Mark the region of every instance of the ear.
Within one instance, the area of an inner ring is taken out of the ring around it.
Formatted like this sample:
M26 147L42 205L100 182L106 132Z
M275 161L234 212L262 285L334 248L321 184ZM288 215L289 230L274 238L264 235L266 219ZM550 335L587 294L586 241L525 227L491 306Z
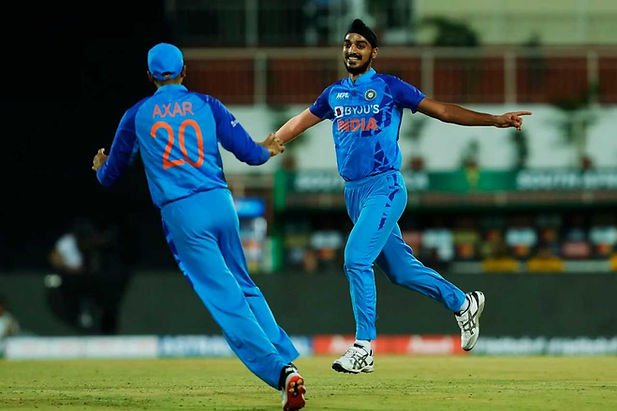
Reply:
M182 70L181 72L181 76L182 78L186 77L186 65L184 65Z
M379 50L378 46L377 48L376 46L374 49L373 47L372 53L372 57L373 59L377 57Z

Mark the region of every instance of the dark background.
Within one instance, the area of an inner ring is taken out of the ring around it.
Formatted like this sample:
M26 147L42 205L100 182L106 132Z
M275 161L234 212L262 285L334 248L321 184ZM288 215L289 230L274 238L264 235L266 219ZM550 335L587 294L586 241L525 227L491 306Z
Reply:
M0 212L0 272L9 272L15 269L47 268L46 255L53 243L67 228L73 218L79 216L90 216L102 226L115 225L120 231L120 239L126 243L125 258L136 260L144 255L169 263L167 251L139 250L134 237L146 235L160 236L160 224L157 212L151 204L144 177L138 163L114 189L103 189L90 168L93 155L99 147L110 147L116 126L125 110L140 99L154 91L146 76L146 57L148 49L159 41L174 41L166 22L161 1L112 1L78 4L57 2L33 5L13 5L14 11L3 11L1 74L3 81L0 104L2 112L2 159L0 168L2 196ZM136 230L137 222L152 233ZM161 240L155 243L165 247Z

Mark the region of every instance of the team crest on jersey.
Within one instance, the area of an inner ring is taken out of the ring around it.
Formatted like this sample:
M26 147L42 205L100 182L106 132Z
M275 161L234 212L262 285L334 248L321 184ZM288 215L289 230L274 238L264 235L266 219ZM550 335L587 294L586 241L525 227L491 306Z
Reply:
M374 100L377 95L376 91L373 89L369 89L365 91L364 98L369 101Z

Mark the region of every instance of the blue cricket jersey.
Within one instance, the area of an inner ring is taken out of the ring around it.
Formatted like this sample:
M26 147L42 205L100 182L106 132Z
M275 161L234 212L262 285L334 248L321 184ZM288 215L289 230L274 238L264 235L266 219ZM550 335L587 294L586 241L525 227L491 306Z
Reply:
M374 69L370 69L353 82L348 78L342 79L326 88L309 109L315 115L323 119L332 119L332 128L339 174L347 181L355 181L368 176L377 175L389 170L400 170L402 158L398 142L403 109L408 108L415 112L418 105L425 96L419 89L395 76L377 73Z
M111 186L129 165L136 154L140 153L144 166L152 201L158 207L195 193L227 186L223 170L218 144L235 155L239 160L251 165L258 165L267 161L270 155L268 150L254 141L238 121L218 99L208 95L189 91L184 85L170 84L161 87L151 96L141 100L125 112L117 128L107 161L97 172L97 178L103 186Z

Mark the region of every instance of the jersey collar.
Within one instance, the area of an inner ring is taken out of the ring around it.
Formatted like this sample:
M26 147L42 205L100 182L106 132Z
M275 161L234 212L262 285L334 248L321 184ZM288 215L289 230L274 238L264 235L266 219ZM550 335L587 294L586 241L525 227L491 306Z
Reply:
M371 68L361 75L354 81L351 80L351 77L347 77L346 80L348 86L360 85L361 84L370 82L376 73L375 69Z
M160 87L155 91L155 94L179 90L188 91L187 87L181 84L168 84Z

